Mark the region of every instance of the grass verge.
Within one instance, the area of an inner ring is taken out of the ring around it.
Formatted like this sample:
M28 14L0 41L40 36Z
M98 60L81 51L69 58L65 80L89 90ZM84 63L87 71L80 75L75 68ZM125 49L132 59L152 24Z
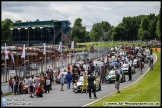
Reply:
M154 69L147 72L144 77L139 80L138 82L131 85L130 86L123 89L122 89L120 94L118 94L114 93L98 101L87 106L87 107L104 106L104 105L103 104L103 103L107 104L105 106L107 107L111 107L114 106L107 103L109 102L115 102L114 104L121 102L124 102L120 104L122 104L126 102L147 102L145 103L149 102L154 104L155 105L158 101L158 106L161 106L161 79L161 71L160 73L161 67L161 61L160 63L161 57L161 53L159 52L155 52L154 50L154 52L157 56L158 59L154 65ZM124 104L123 107L130 107L131 106L127 104L126 106ZM137 105L132 105L135 106ZM150 106L152 105L147 105Z
M13 95L13 92L9 92L11 93L2 94L1 97L10 96L8 95Z

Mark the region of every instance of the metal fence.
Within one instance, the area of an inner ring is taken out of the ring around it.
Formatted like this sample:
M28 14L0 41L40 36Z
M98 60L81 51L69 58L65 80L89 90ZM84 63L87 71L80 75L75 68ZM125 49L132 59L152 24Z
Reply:
M27 76L39 74L42 72L46 72L48 68L49 65L52 66L53 69L57 69L60 68L60 69L65 67L69 64L73 65L76 61L88 58L90 59L91 58L95 59L101 57L101 56L106 54L108 52L108 48L99 48L95 50L95 52L91 53L93 52L84 52L76 53L72 56L68 56L65 58L60 59L56 60L52 60L52 59L41 62L37 63L37 69L33 70L29 69L29 66L28 65L16 67L14 69L16 73L19 77L25 76L25 77ZM9 70L13 70L13 68L12 67L8 67L6 68L1 68L1 83L7 83L9 80Z

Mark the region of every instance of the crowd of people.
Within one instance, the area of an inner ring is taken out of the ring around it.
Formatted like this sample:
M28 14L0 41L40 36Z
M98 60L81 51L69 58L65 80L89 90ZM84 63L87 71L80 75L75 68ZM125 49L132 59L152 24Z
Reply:
M50 90L52 90L52 85L54 85L54 83L62 85L61 86L60 91L64 91L64 87L65 81L67 85L67 89L70 89L73 84L77 82L78 78L86 72L87 76L86 78L87 80L89 90L89 98L91 98L91 90L89 89L92 89L95 98L97 98L96 94L94 89L95 89L94 85L92 84L95 79L93 76L98 77L100 77L100 83L102 84L107 83L106 81L106 77L112 69L118 70L121 71L122 66L124 63L128 63L131 65L133 64L133 60L135 59L139 60L137 62L137 66L138 67L142 75L142 70L144 66L146 56L144 54L145 48L143 48L139 46L139 49L133 46L131 47L127 47L124 49L120 48L111 50L106 54L99 58L98 59L97 61L99 61L103 62L103 66L98 66L97 62L95 65L94 60L95 59L85 59L80 61L82 62L78 64L76 63L72 65L72 70L70 63L67 67L67 74L65 74L61 73L60 69L58 69L54 72L53 70L48 69L46 73L42 73L38 75L35 76L31 75L30 78L25 78L24 76L21 78L17 75L13 77L10 77L9 83L11 87L11 88L15 95L19 94L28 93L31 98L35 96L39 97L43 97L43 93L50 93ZM115 87L117 89L117 93L120 93L119 89L119 85L120 77L116 71L117 78L116 76L116 80ZM148 59L149 63L150 69L153 69L153 58ZM128 74L129 80L132 80L131 69L130 67L129 69L129 76ZM119 62L120 65L112 65L112 62ZM121 50L125 52L124 54L119 54ZM152 51L153 50L149 49L150 53L150 55L152 55ZM139 57L138 53L142 54ZM113 59L112 56L116 56ZM57 77L60 76L59 78ZM88 92L87 90L86 93Z

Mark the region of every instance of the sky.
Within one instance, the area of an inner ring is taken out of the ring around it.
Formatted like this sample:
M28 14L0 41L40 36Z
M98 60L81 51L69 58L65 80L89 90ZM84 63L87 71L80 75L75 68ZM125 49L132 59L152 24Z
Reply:
M8 18L12 20L14 22L17 20L22 20L22 22L31 21L29 20L34 21L39 18L39 21L52 20L50 19L59 20L69 20L71 23L71 27L72 27L75 20L75 19L80 18L82 19L82 25L85 26L87 31L91 30L94 23L98 23L102 21L108 21L111 25L116 26L121 22L123 17L133 16L137 16L142 14L147 15L151 14L149 13L153 13L156 15L158 14L160 9L161 5L160 1L151 2L130 2L132 1L126 2L122 2L124 1L118 2L101 2L97 1L93 2L89 2L83 1L85 2L79 2L75 1L75 2L66 1L59 2L55 1L53 2L49 1L45 2L30 2L26 1L22 2L20 1L16 1L12 2L10 1L6 2L5 1L1 2L1 21L6 19Z

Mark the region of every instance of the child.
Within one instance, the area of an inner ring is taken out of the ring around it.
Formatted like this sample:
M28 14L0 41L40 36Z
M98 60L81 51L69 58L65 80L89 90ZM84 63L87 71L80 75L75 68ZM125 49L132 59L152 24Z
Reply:
M44 92L42 85L43 84L39 84L39 85L36 91L37 97L38 98L39 97L43 97L43 90Z
M60 78L61 90L62 91L64 91L63 88L65 80L64 74L62 72L62 76Z
M47 78L46 83L48 94L50 91L50 80L51 79Z

